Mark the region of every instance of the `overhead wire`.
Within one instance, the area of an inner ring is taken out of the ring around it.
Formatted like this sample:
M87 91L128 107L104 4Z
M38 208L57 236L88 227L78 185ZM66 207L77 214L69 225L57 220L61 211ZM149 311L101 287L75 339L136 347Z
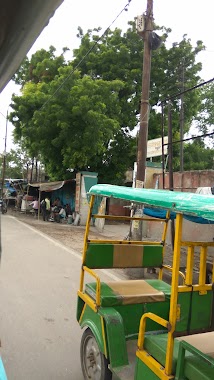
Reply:
M83 62L91 52L101 40L105 35L111 27L124 11L128 11L128 8L132 0L128 0L128 2L119 13L111 23L105 30L102 34L86 53L78 63L71 71L63 81L61 84L54 92L44 103L39 110L40 110L46 105L50 102L50 101L58 92L64 85L67 81L73 74L77 69Z
M8 118L0 111L0 114L6 119Z
M169 142L162 144L165 146L167 146L171 144L175 144L177 143L189 141L193 140L207 137L212 136L214 135L214 132L208 132L210 133L206 133L201 135L194 136L179 140L175 140L170 143Z
M170 100L173 100L177 98L181 95L192 91L196 89L204 86L213 82L214 80L214 78L211 78L210 80L200 83L199 84L192 87L184 90L178 93L174 94L170 96L169 96L163 100L160 100L151 106L159 106Z

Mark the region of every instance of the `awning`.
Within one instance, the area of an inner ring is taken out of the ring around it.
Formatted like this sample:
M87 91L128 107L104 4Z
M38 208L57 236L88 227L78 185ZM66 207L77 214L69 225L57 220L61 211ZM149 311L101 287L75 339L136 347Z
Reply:
M40 191L44 191L48 192L60 189L61 188L62 188L65 182L66 181L55 181L57 182L41 183L29 183L28 186L39 188Z
M56 190L57 190L63 187L65 183L73 181L76 181L73 179L69 180L59 181L50 182L36 183L28 183L28 186L35 187L35 188L39 188L40 191L50 192Z

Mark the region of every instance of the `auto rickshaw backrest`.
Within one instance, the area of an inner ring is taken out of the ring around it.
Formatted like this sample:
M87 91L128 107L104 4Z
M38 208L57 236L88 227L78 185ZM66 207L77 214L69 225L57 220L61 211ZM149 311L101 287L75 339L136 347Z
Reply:
M85 260L83 264L92 269L113 268L136 268L161 267L163 262L163 245L148 245L126 244L109 244L89 243L86 253Z

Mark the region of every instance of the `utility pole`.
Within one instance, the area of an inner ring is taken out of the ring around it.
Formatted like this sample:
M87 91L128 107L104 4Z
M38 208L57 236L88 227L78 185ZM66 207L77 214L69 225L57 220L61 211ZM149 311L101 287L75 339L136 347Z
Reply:
M140 125L138 137L137 165L137 169L135 185L136 188L144 188L146 167L147 149L148 131L149 109L150 76L151 68L151 50L152 52L151 40L153 28L153 0L147 0L147 6L146 13L142 16L137 16L137 31L139 35L143 38L144 42L143 68L142 77L142 90L141 95L140 118ZM138 221L133 224L132 235L133 240L142 241L142 221ZM142 211L139 207L135 211L135 216L142 216Z
M161 120L162 136L162 188L165 189L165 164L164 147L164 106L162 102L161 105Z
M145 175L146 167L147 149L148 131L149 109L149 101L150 83L151 61L151 47L149 39L150 35L153 30L153 0L147 0L147 8L146 13L144 17L145 26L144 31L142 35L144 40L144 54L143 63L142 86L141 102L140 113L140 126L138 138L138 145L137 164L136 187L144 187Z
M173 171L173 146L172 141L173 143L172 134L172 121L171 106L171 102L169 99L168 108L168 151L168 155L169 175L169 190L172 191L174 190ZM174 249L175 228L175 224L173 218L171 221L171 240L172 248Z
M180 172L183 172L183 147L184 129L184 93L183 95L184 89L184 62L182 63L181 80L181 94L180 98L181 102L180 111L180 141L181 139L180 146Z

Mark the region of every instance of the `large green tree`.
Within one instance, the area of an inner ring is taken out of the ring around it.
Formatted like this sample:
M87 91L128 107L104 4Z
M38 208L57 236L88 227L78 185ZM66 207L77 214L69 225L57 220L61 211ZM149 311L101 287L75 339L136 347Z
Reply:
M185 144L184 149L184 170L199 170L214 169L214 149L211 148L205 145L204 141L201 139L197 139L192 142L193 143Z
M95 165L98 156L101 158L109 147L105 143L110 141L118 131L120 127L119 119L120 121L121 110L118 101L118 92L123 86L122 81L95 81L89 76L84 76L82 79L77 71L72 76L68 76L72 69L71 65L59 69L59 74L48 84L44 82L35 83L29 82L24 85L21 97L13 97L13 105L14 111L10 116L15 126L15 140L23 139L27 150L32 158L37 153L41 154L42 161L45 162L48 173L52 179L69 177L69 169L82 170ZM56 96L52 96L66 78L68 78L58 94Z
M19 147L15 148L17 149L11 149L6 155L6 163L5 174L5 178L23 178L23 179L27 177L27 168L29 161L30 163L30 158L23 154L23 150Z
M110 30L99 40L97 29L89 30L84 34L80 27L78 35L81 41L79 49L74 50L74 65L78 65L82 75L89 74L96 78L101 78L107 80L119 79L125 82L124 89L119 93L123 114L123 118L120 125L131 129L136 126L140 100L141 99L143 50L144 42L136 32L134 23L130 22L128 30L124 33L119 29ZM178 43L174 43L171 48L167 48L166 42L172 30L163 28L158 28L162 36L163 43L159 49L152 52L151 79L150 101L151 107L149 133L149 138L154 138L160 135L161 127L160 117L155 106L174 94L179 93L184 85L185 89L190 88L198 84L201 79L199 74L202 67L201 63L196 62L197 55L204 47L201 41L196 42L196 47L192 47L191 40L184 35L182 41ZM200 91L192 91L185 95L185 127L187 131L194 116L195 116L200 105ZM173 101L173 131L178 130L178 126L180 103L180 97L176 97ZM83 59L85 52L93 46L93 50L85 60ZM182 74L184 70L184 84L182 84Z
M66 63L63 52L59 57L55 55L55 50L52 46L48 51L42 50L35 53L30 60L26 59L15 76L16 82L22 85L22 96L13 96L11 119L15 127L14 134L16 141L21 141L30 156L35 157L40 155L51 178L64 178L69 175L69 169L79 170L84 169L98 170L100 180L115 183L122 183L125 171L132 166L136 158L136 140L131 132L138 123L140 105L142 81L143 41L136 33L134 24L130 23L127 30L124 34L120 29L109 30L99 39L99 29L90 30L85 33L79 27L78 34L80 41L80 47L74 51L74 58L72 62ZM161 137L161 116L159 104L173 94L178 93L183 87L188 88L194 86L200 82L200 76L201 64L196 62L197 53L203 49L203 43L199 40L194 48L185 35L182 41L167 49L166 42L171 30L159 27L163 41L162 46L152 54L152 63L150 100L151 106L149 125L149 138ZM192 121L196 116L201 103L201 91L189 91L185 96L185 117L184 130L188 131ZM180 98L175 96L172 103L173 121L173 134L178 138L179 124ZM74 70L77 65L79 70Z

